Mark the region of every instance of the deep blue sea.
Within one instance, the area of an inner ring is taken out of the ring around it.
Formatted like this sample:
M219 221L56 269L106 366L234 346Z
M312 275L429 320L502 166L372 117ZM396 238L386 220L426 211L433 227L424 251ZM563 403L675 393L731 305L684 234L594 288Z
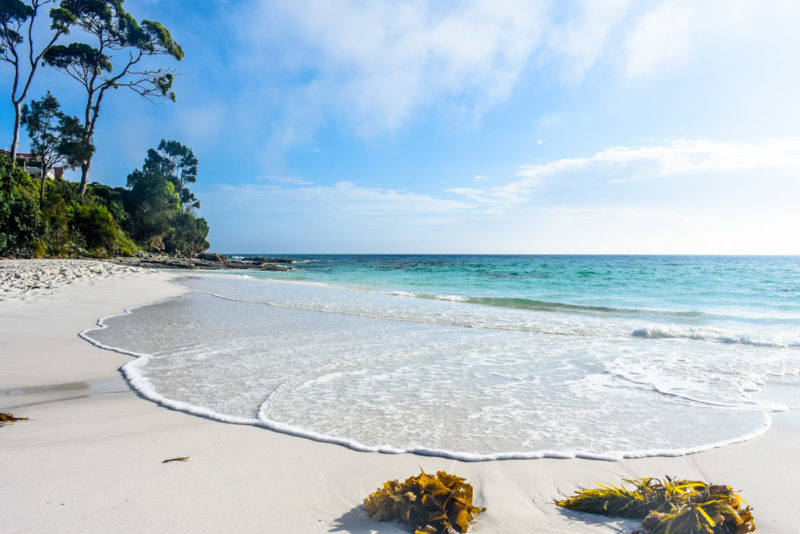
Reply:
M177 283L190 290L186 295L103 320L103 327L84 333L94 343L140 356L124 368L132 385L147 397L172 407L229 422L252 424L364 450L432 454L470 460L575 456L607 459L692 452L753 437L767 430L774 412L800 408L800 257L384 255L283 255L297 261L290 272L191 273Z

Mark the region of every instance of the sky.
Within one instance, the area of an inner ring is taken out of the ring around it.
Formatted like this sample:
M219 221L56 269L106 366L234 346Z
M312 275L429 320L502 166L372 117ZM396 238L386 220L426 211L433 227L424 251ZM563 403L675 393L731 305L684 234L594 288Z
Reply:
M568 0L564 1L392 0L126 0L125 6L135 17L163 22L186 52L181 62L158 57L152 64L175 69L177 101L152 104L121 88L105 98L98 123L91 180L119 187L162 138L177 140L191 147L200 161L198 181L192 188L210 225L211 251L226 253L800 254L800 63L795 59L800 46L800 3L795 0ZM30 97L39 98L49 88L70 114L80 114L82 93L75 82L52 70L38 71ZM0 107L0 119L10 141L13 111L10 102ZM10 70L5 64L1 90L10 95Z

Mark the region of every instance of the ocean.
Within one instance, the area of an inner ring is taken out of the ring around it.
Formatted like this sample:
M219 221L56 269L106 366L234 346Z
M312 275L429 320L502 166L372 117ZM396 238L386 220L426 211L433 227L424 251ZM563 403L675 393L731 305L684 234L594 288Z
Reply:
M132 387L145 397L170 407L229 423L250 424L366 451L409 452L468 460L553 457L608 459L661 455L681 455L755 437L767 429L775 412L800 409L800 257L636 256L340 255L284 256L297 261L290 272L189 273L175 283L190 290L186 295L105 318L81 336L100 346L139 357L122 368Z

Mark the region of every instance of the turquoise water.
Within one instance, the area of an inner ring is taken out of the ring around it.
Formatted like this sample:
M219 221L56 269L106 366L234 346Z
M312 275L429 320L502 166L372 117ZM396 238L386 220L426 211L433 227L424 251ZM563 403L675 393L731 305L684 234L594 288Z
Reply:
M792 256L725 257L721 256L555 256L415 255L407 256L321 255L285 256L297 260L294 272L258 275L277 279L321 282L359 288L508 299L508 306L569 306L653 310L744 317L784 318L800 320L800 258Z
M125 367L132 383L143 395L173 407L225 421L257 425L367 450L435 454L470 460L551 456L603 458L685 453L753 437L768 428L772 412L800 408L800 257L553 256L306 256L296 256L292 272L215 273L185 278L178 283L192 291L185 296L104 320L104 328L85 333L94 343L143 356Z

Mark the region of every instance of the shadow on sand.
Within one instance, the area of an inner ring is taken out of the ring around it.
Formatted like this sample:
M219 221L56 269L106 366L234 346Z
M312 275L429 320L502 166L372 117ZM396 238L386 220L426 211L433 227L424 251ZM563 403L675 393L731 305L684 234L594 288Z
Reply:
M389 522L381 522L370 519L363 507L359 505L353 508L335 520L328 532L335 533L362 534L409 534L411 531L409 527Z
M637 529L640 524L640 520L622 519L570 510L562 509L561 512L564 517L568 518L571 524L582 524L588 526L601 526L606 528L608 532L619 534L629 534Z

